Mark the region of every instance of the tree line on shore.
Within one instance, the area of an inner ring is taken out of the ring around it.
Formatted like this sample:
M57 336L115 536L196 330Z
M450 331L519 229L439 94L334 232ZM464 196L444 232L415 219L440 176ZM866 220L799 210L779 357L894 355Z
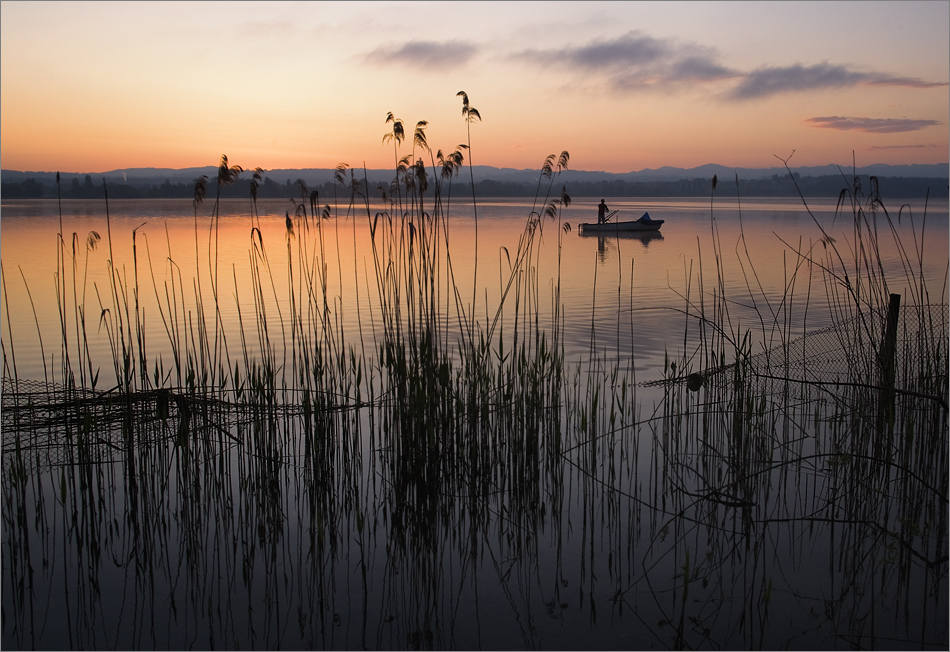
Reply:
M715 193L720 196L769 197L796 196L800 193L808 197L837 197L843 188L852 184L840 175L802 177L796 173L791 177L787 175L774 175L770 178L744 180L740 178L736 189L736 179L719 179ZM708 197L712 191L711 179L696 178L671 181L628 181L622 180L572 181L567 189L572 197ZM36 199L61 197L65 199L99 199L103 197L103 180L86 175L82 183L77 176L62 185L57 193L57 183L33 178L15 182L1 182L0 195L3 199ZM109 198L120 199L170 198L194 198L195 182L133 183L107 179ZM878 179L881 192L891 197L911 198L926 195L937 196L950 190L949 178L929 177L886 177ZM532 184L494 180L484 180L475 182L475 193L481 197L519 197L532 196L536 189ZM301 180L288 178L282 183L266 177L256 191L259 198L292 198L301 196ZM305 184L308 190L317 190L321 197L349 196L349 189L333 183ZM247 198L250 194L251 179L240 179L220 192L223 198ZM471 183L456 179L453 183L453 196L471 195ZM208 192L215 193L216 179L208 180ZM858 175L864 188L870 183L867 175ZM370 191L371 196L380 196L372 181Z

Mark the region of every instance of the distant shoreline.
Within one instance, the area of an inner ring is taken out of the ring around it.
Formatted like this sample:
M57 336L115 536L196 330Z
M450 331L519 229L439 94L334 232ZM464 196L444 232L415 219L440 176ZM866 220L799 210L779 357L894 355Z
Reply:
M712 191L711 177L661 181L632 181L616 179L591 180L553 179L558 195L563 186L571 197L709 197ZM841 175L811 176L796 175L794 180L787 174L765 179L739 179L737 190L735 176L717 179L715 194L721 197L735 196L752 197L798 197L799 193L812 198L835 198L852 182ZM85 176L81 182L74 174L71 179L61 179L58 193L55 179L31 177L16 181L2 180L1 199L40 199L61 197L65 199L99 199L103 197L103 177ZM157 183L139 180L125 181L105 176L109 197L113 199L194 198L194 180L173 182L169 179ZM950 179L946 177L877 177L879 191L884 198L947 197L950 192ZM475 182L474 194L479 197L522 197L535 195L538 183L487 179ZM299 180L288 177L280 182L267 176L258 188L257 197L284 199L301 196ZM349 189L332 182L314 183L303 180L308 192L316 189L320 197L349 197ZM250 196L250 179L246 177L223 189L221 198L246 198ZM472 196L472 185L467 181L452 179L451 195L455 197ZM865 195L871 188L871 175L857 175ZM208 182L208 195L215 196L217 180L212 176ZM369 181L370 197L379 197L378 184Z

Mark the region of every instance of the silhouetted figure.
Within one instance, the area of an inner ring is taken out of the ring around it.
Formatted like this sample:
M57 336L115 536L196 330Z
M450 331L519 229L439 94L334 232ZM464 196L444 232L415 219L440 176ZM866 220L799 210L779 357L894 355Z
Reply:
M606 204L603 198L598 206L598 223L601 224L606 222L606 216L609 209Z

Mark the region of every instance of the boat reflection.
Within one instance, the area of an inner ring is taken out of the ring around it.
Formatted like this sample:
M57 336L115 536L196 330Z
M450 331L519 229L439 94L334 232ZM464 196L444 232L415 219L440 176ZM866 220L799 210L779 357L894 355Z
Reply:
M598 253L605 254L608 248L607 242L615 240L639 240L646 249L651 242L665 239L659 230L656 231L615 231L608 234L600 233L586 233L583 231L578 231L578 236L582 238L597 239L598 247Z

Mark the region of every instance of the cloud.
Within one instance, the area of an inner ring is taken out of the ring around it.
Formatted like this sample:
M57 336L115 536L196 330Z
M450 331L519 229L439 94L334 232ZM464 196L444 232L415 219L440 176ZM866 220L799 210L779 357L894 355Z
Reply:
M806 91L827 88L841 88L853 86L868 79L868 74L850 71L842 66L824 63L812 66L795 65L784 67L766 67L757 69L748 74L729 94L730 98L743 100L759 98L792 91Z
M514 58L534 64L567 66L588 75L601 73L606 76L610 89L620 92L673 87L686 83L711 82L735 77L738 73L717 63L714 55L705 48L690 44L682 45L667 39L658 39L634 30L616 39L595 41L585 45L552 49L530 49L515 54Z
M733 70L720 65L707 58L692 56L677 61L669 69L671 79L679 81L712 81L735 77L738 73Z
M619 93L653 90L677 91L730 80L739 80L723 97L730 100L749 101L786 93L804 93L817 90L850 88L858 85L891 86L919 89L946 87L947 83L928 82L919 78L892 76L880 72L855 70L849 67L825 62L813 65L763 66L749 72L729 68L719 63L715 52L695 44L681 44L669 39L655 38L639 31L631 31L617 38L593 41L583 45L544 49L529 49L513 54L512 58L535 65L565 67L583 74L586 79L601 77L612 91Z
M876 146L872 146L868 149L875 150L909 149L926 148L946 148L946 145L928 144L917 144L915 145L898 145Z
M728 95L731 99L742 100L756 99L789 92L802 92L821 89L843 89L861 84L868 85L895 86L921 89L948 86L946 83L927 82L918 78L898 77L888 76L881 73L853 71L843 66L823 63L811 66L796 65L781 67L767 67L759 68L749 73Z
M929 126L941 124L940 122L932 120L894 119L887 118L879 119L860 117L849 117L832 116L808 118L806 122L817 128L830 129L841 131L859 131L869 133L899 133L917 131Z
M870 79L864 83L871 85L882 85L926 89L924 88L946 87L950 84L943 82L927 82L918 78L894 77L886 77L882 76L875 79Z
M544 50L533 49L520 52L516 57L540 63L563 63L586 70L599 70L633 66L637 67L652 64L667 58L671 53L671 46L669 42L644 35L639 32L631 32L616 39L604 41L597 41L583 46Z
M469 42L453 40L444 42L428 41L412 41L399 45L381 46L365 55L365 60L375 64L391 64L444 69L452 68L463 65L473 58L479 49Z

